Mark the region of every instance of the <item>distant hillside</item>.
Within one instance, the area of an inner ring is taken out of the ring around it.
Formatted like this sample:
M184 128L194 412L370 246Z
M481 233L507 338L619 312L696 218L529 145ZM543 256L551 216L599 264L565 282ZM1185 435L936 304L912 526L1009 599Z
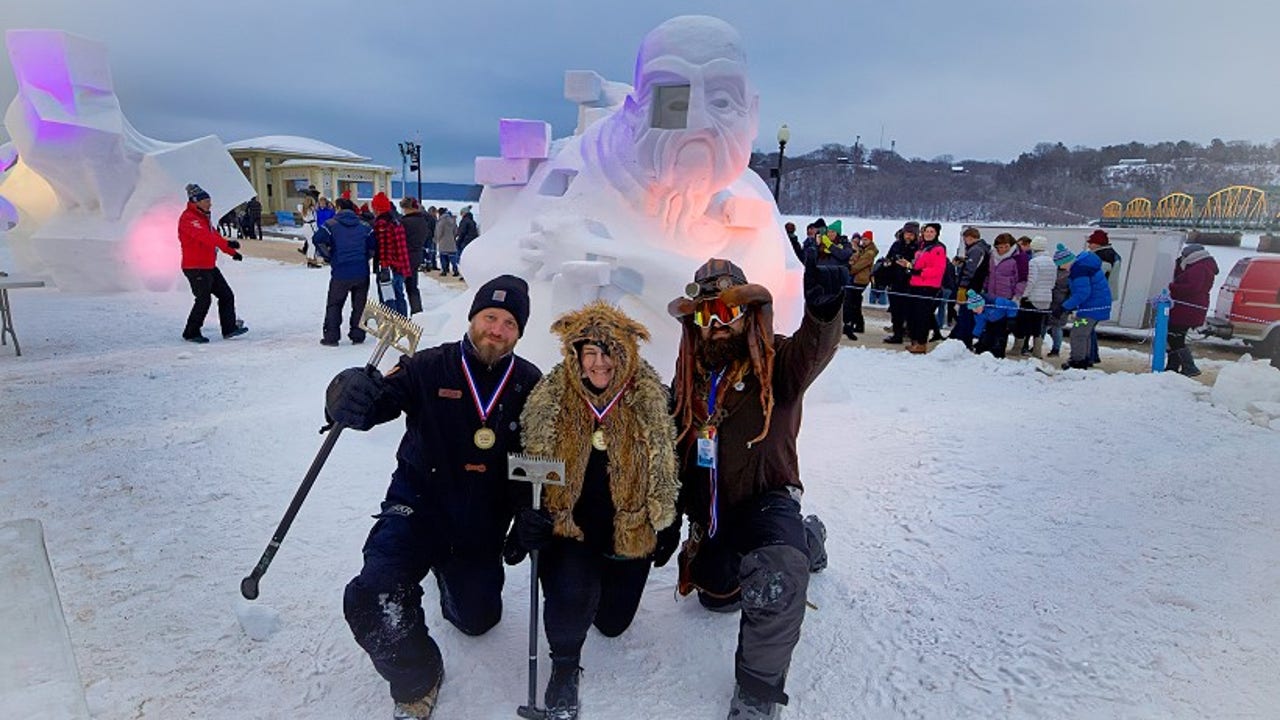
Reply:
M1131 143L1094 149L1043 143L1009 163L953 159L949 156L908 160L892 152L829 144L807 155L785 158L779 204L784 214L836 213L866 217L916 217L956 222L1027 222L1053 224L1080 223L1098 218L1105 202L1144 196L1153 202L1175 190L1202 197L1227 186L1241 184L1280 191L1280 140L1266 145L1216 140L1205 146L1184 141L1152 144ZM753 153L751 166L772 187L770 172L777 164L777 153Z

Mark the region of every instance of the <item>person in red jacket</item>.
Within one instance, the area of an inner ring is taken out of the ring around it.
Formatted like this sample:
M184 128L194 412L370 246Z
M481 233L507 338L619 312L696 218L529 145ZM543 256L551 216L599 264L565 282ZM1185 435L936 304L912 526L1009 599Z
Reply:
M413 271L410 265L405 230L393 211L392 203L385 193L379 191L372 200L373 211L376 215L373 228L377 243L377 252L375 260L378 275L380 299L384 303L403 316L408 316L408 306L405 293L405 280ZM392 298L383 295L382 284L390 280L394 294Z
M244 258L238 251L241 243L223 237L215 228L211 220L211 197L198 185L193 183L186 186L189 201L178 222L178 236L181 248L181 268L190 284L195 300L182 335L183 339L195 343L208 343L201 331L213 298L217 297L219 318L223 337L228 339L244 334L248 329L236 317L233 292L216 265L217 252L221 250L238 262Z
M898 263L909 270L909 288L911 295L907 323L910 342L906 348L910 353L921 354L927 352L930 333L935 327L934 317L948 259L946 249L938 239L942 226L937 223L928 223L923 226L921 235L922 243L911 262L901 258Z

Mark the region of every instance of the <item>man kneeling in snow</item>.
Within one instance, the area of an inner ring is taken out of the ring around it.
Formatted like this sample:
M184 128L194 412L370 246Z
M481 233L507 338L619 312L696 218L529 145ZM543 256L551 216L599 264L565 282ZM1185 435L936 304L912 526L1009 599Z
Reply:
M773 334L772 294L763 285L749 284L741 268L726 259L712 259L699 268L685 296L672 301L667 309L683 326L673 385L681 484L681 510L689 516L690 532L680 556L680 593L696 591L703 606L722 613L742 609L736 664L737 687L730 705L730 718L773 718L787 698L783 688L804 615L809 572L825 568L825 530L815 515L802 519L796 438L800 424L803 393L832 359L840 338L844 277L839 266L820 266L810 255L804 273L805 314L797 333L790 338Z

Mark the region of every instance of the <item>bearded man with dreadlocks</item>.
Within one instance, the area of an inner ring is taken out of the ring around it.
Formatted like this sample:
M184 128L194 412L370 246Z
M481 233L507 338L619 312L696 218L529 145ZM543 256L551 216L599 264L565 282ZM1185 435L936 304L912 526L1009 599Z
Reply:
M742 611L736 660L736 687L730 706L729 718L775 718L788 699L783 688L804 615L809 572L825 568L825 530L815 516L802 519L796 438L800 428L803 394L833 357L840 338L843 280L836 266L819 266L812 252L806 257L804 279L806 313L795 336L774 335L771 293L764 286L748 283L743 270L728 260L712 259L699 268L684 297L673 300L667 308L684 326L673 383L681 487L680 508L690 519L689 535L680 554L680 593L696 592L702 605L717 612Z

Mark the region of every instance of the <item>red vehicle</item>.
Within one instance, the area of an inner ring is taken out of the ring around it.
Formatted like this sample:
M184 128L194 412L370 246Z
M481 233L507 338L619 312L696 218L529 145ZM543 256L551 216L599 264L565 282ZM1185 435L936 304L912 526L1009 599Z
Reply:
M1213 314L1207 318L1206 332L1225 338L1237 337L1243 339L1257 357L1280 357L1280 257L1255 256L1239 259L1220 289Z

